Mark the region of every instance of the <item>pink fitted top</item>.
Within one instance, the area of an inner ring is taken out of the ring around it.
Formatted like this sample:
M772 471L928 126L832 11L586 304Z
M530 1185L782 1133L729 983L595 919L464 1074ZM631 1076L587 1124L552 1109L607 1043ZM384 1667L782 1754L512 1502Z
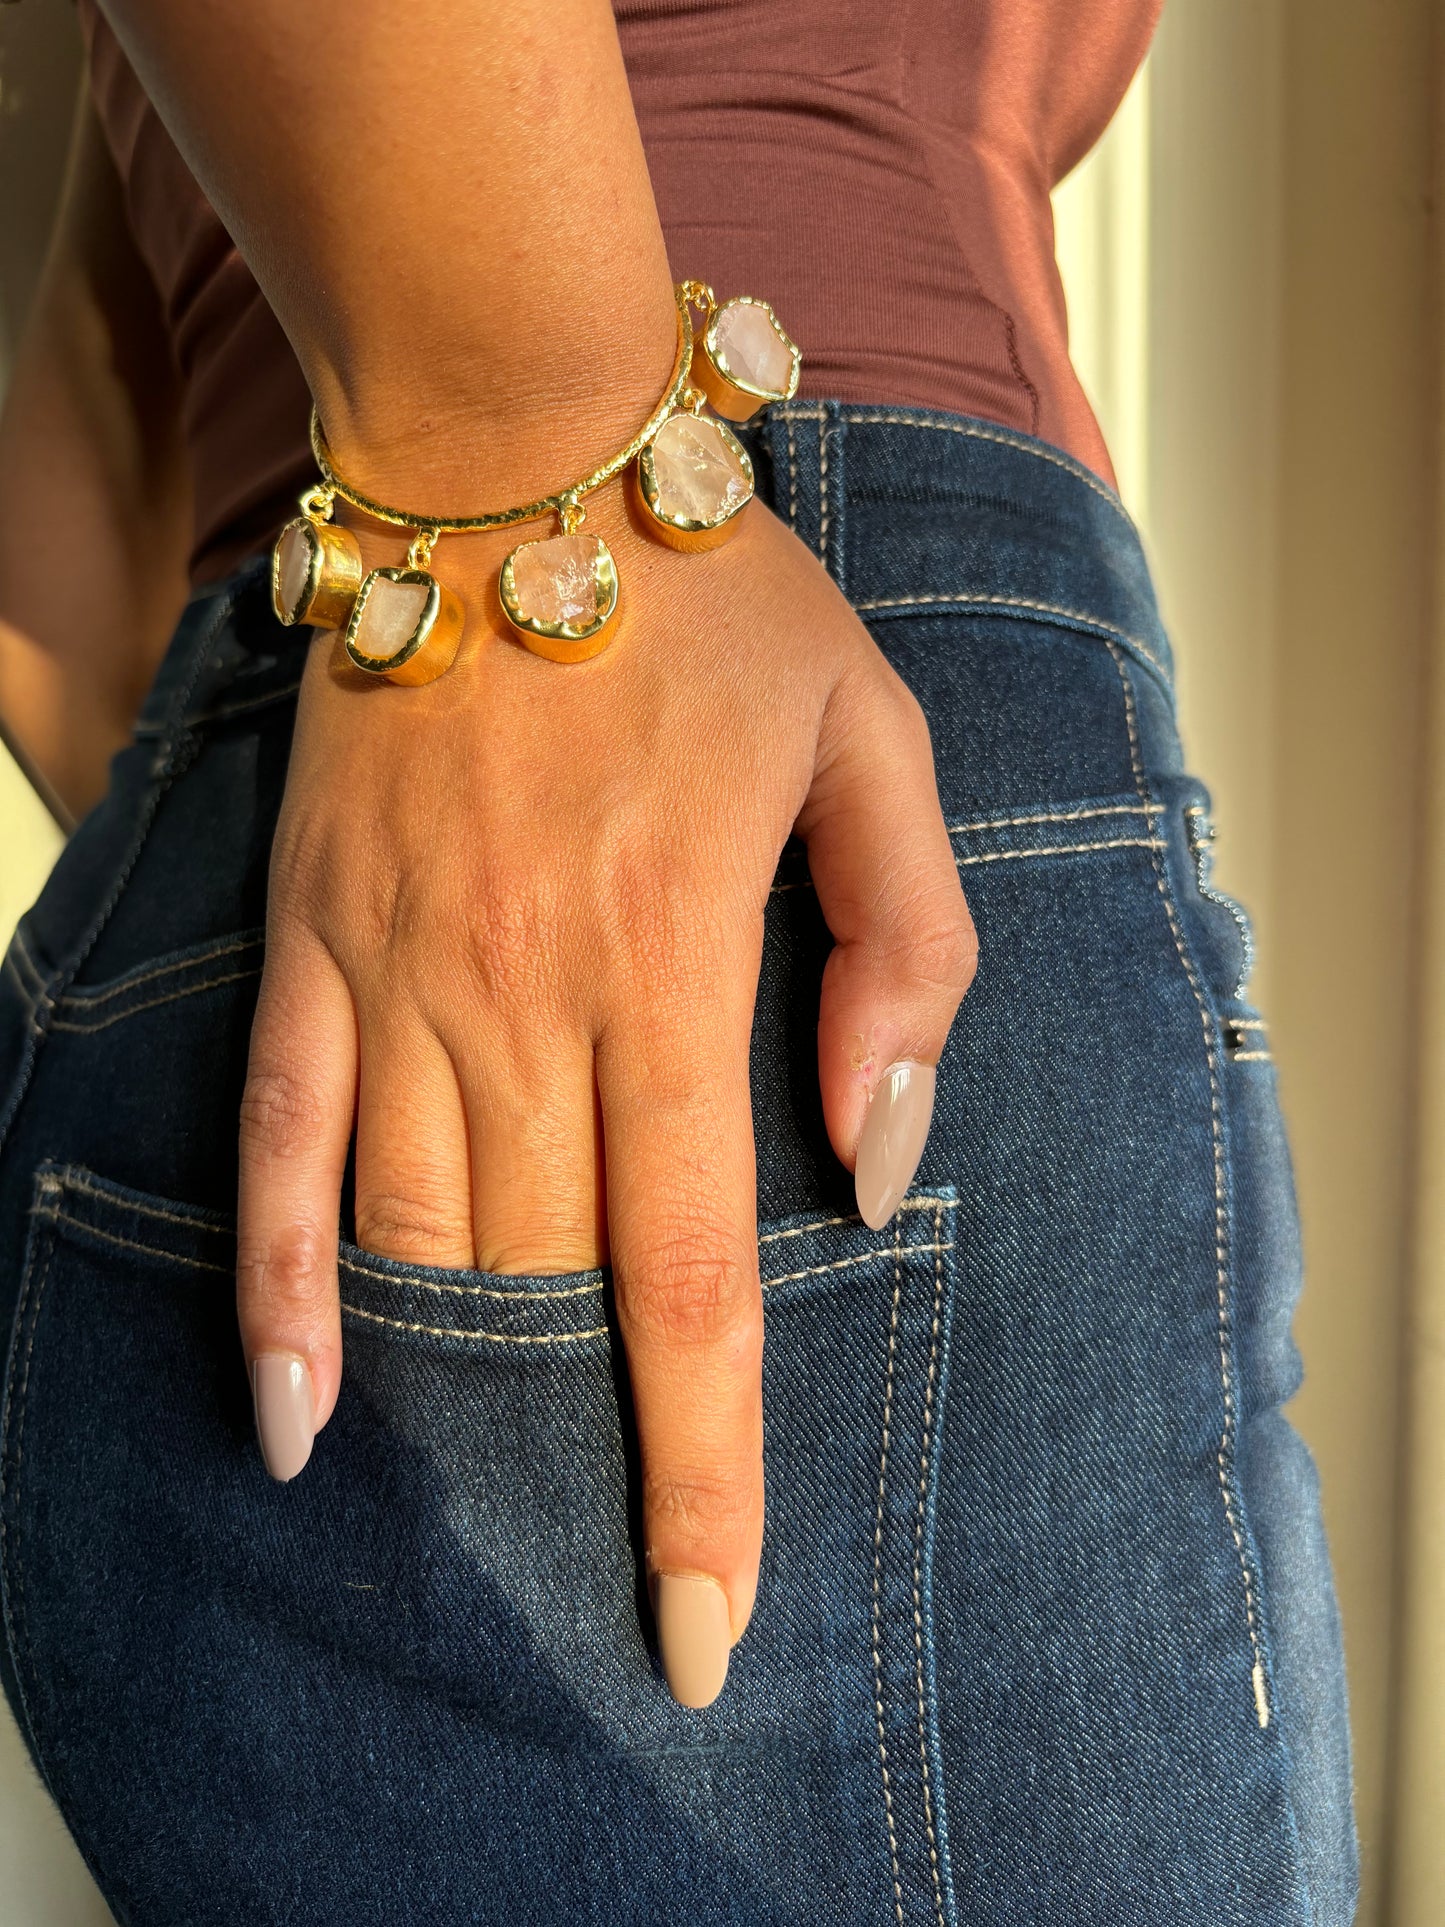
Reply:
M1054 259L1050 192L1103 132L1149 44L1160 0L698 0L614 0L621 43L672 267L730 293L764 293L804 351L802 394L858 402L922 405L984 418L1055 443L1111 481L1108 452L1068 356L1065 302ZM228 235L168 135L94 1L79 0L98 112L119 172L136 242L157 284L180 372L195 487L194 579L211 579L268 540L314 472L305 440L309 395L288 342Z

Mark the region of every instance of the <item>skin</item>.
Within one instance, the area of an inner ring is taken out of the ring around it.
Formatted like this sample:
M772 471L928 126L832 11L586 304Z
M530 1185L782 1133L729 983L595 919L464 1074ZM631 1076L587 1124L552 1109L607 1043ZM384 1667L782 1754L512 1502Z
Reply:
M190 528L190 482L180 430L178 387L154 287L129 238L121 189L88 96L81 96L62 199L44 273L20 343L0 419L0 716L7 741L63 826L68 828L103 795L109 758L123 746L185 598Z
M333 636L312 645L272 864L266 962L241 1123L238 1306L245 1353L304 1359L323 1425L342 1384L335 1236L342 1169L355 1128L357 1235L368 1248L414 1262L545 1274L611 1259L642 1448L648 1568L716 1578L736 1640L752 1612L763 1529L761 1310L747 1054L765 905L784 839L799 832L836 946L825 975L819 1026L819 1076L831 1142L850 1169L873 1084L900 1057L935 1063L975 965L974 937L940 810L923 714L815 558L759 503L733 542L705 557L676 555L633 528L620 483L589 498L589 522L613 547L626 600L620 640L589 664L559 668L508 641L495 599L496 573L518 534L443 538L432 565L469 611L461 658L436 684L401 690L340 666ZM188 160L241 246L295 346L344 472L387 499L459 514L554 490L630 437L661 393L675 344L670 272L606 1L444 0L426 9L294 9L280 0L113 0L113 22ZM402 559L398 538L353 516L368 566ZM328 34L345 53L316 78Z

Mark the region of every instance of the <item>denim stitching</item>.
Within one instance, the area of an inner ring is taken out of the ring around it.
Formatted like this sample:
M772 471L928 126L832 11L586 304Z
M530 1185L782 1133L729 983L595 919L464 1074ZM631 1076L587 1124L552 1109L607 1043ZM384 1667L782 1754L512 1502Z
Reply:
M1229 1249L1221 1092L1216 1057L1215 1025L1197 973L1188 952L1157 847L1153 859L1157 886L1179 958L1200 1015L1209 1081L1215 1203L1215 1253L1220 1365L1223 1394L1224 1421L1216 1463L1225 1516L1236 1549L1243 1583L1248 1638L1253 1658L1251 1678L1257 1721L1262 1730L1270 1724L1270 1706L1249 1562L1230 1484L1236 1433L1235 1397L1229 1366L1231 1323L1228 1303ZM1132 766L1141 801L1151 801L1142 762L1132 684L1121 651L1109 643L1123 691Z
M1227 911L1237 925L1242 945L1242 961L1232 989L1233 997L1240 998L1253 970L1255 949L1253 929L1242 905L1235 899L1211 884L1214 828L1203 805L1194 804L1185 809L1186 832L1195 866L1197 882L1201 895Z
M788 416L785 420L789 470L789 528L796 536L797 530L797 461L795 436L792 418Z
M162 977L200 968L204 964L241 951L258 947L264 943L264 935L259 934L229 940L186 957L159 964L136 975L119 980L106 987L90 991L83 986L69 988L62 1002L65 1006L80 1006L87 1009L126 994L143 984Z
M24 1003L29 1028L33 1035L39 1036L42 1032L37 1015L37 1001L35 995L25 983L15 962L13 954L7 951L4 961L14 977Z
M1251 1051L1247 1052L1235 1052L1231 1054L1231 1061L1235 1063L1256 1061L1269 1062L1273 1061L1272 1053L1268 1051Z
M844 407L844 419L860 423L908 425L961 435L967 438L1006 446L1062 469L1079 479L1111 507L1133 532L1134 525L1120 499L1083 466L1052 451L998 431L989 430L966 423L943 422L912 414L877 412L858 412Z
M262 975L262 965L207 979L199 983L186 986L115 1013L95 1023L81 1023L57 1018L51 1024L53 1030L76 1034L95 1034L135 1016L189 996Z
M31 953L23 929L18 925L12 936L12 949L18 960L24 963L34 982L33 996L46 1004L51 1001L47 993L47 980Z
M342 1259L343 1270L384 1282L466 1296L481 1296L509 1302L562 1299L599 1293L604 1289L603 1282L558 1290L508 1291L484 1286L468 1286L429 1281L413 1276L398 1277ZM869 1252L791 1273L759 1280L761 1289L856 1266L884 1254L884 1247ZM904 1248L909 1253L932 1251L935 1246L919 1245ZM829 1222L841 1223L851 1221L841 1219Z
M607 1326L561 1333L528 1335L498 1333L467 1328L441 1327L395 1319L351 1304L343 1300L340 1306L342 1311L369 1321L408 1332L478 1342L526 1345L547 1345L583 1341L607 1335Z
M827 535L829 519L829 508L827 486L828 457L827 452L827 430L826 419L820 415L820 423L818 439L819 455L820 521L818 543L819 556L826 564L827 554Z
M368 1267L349 1259L341 1259L341 1269L353 1274L374 1279L384 1283L463 1296L480 1296L509 1302L562 1299L590 1295L601 1292L603 1288L601 1281L589 1285L552 1290L507 1290L482 1286L468 1286L424 1279L411 1275L398 1276Z
M761 1288L765 1290L777 1285L845 1269L889 1255L889 1247L879 1247L864 1254L772 1278L761 1280ZM904 1246L895 1241L892 1251L895 1258L954 1249L953 1243L941 1244L936 1243ZM896 1233L896 1239L901 1238L901 1226Z
M929 1463L943 1291L941 1211L935 1212L935 1295L925 1398L913 1575L914 1638L916 1662L919 1746L927 1837L938 1927L946 1927L927 1753L922 1610L922 1564Z
M95 1198L120 1209L224 1236L229 1234L226 1226L151 1204L121 1199L97 1186L88 1184L69 1167L53 1180L53 1188L72 1191Z
M607 1335L607 1325L584 1330L532 1335L499 1333L468 1328L443 1327L398 1319L342 1301L341 1310L372 1322L409 1332L481 1342L530 1345L569 1343ZM815 1267L781 1277L761 1281L761 1289L858 1265L889 1255L889 1247L881 1247L868 1253L831 1265ZM905 1255L952 1250L952 1243L904 1246L895 1241L893 1252L896 1264ZM180 1260L185 1263L200 1261Z
M958 868L1014 860L1024 860L1068 854L1083 854L1127 848L1140 848L1158 852L1166 846L1157 838L1119 838L1098 840L1056 846L1022 847L1009 850L954 857ZM814 890L811 879L771 886L769 895L799 890Z
M125 1237L64 1213L57 1208L43 1209L38 1205L33 1207L35 1215L46 1218L56 1224L65 1224L114 1245L168 1261L189 1269L198 1269L215 1272L228 1276L233 1275L234 1268L196 1257L148 1245Z
M882 1692L881 1633L882 1545L898 1319L902 1285L901 1226L896 1226L894 1241L894 1288L891 1307L877 1507L874 1540L872 1623L872 1648L878 1745L891 1858L896 1917L900 1927L904 1927L900 1866L888 1766Z
M957 868L1011 860L1022 860L1059 855L1126 848L1141 848L1158 851L1165 847L1158 838L1119 838L1056 846L1043 846L955 857Z
M823 1229L862 1222L858 1214L854 1213L811 1222L797 1227L760 1235L758 1239L759 1245L793 1238Z
M982 820L946 826L949 835L989 831L1005 828L1068 822L1117 815L1142 815L1149 819L1164 812L1164 806L1135 804L1089 807L1065 811Z
M759 1245L790 1239L823 1229L846 1225L861 1224L861 1218L857 1212L832 1217L779 1231L761 1234L758 1240ZM956 1208L957 1201L933 1197L918 1197L901 1199L898 1210L936 1207L939 1213Z
M937 593L895 598L879 598L857 602L853 606L857 614L944 604L962 609L980 607L1018 610L1051 615L1073 622L1087 624L1105 634L1118 638L1145 659L1167 685L1171 680L1163 662L1143 640L1090 613L1027 598L961 592L955 594Z
M147 1202L119 1199L100 1187L88 1183L70 1167L46 1180L47 1193L71 1191L140 1215L225 1237L232 1235L230 1227ZM448 1291L460 1295L487 1295L505 1300L561 1298L586 1295L604 1288L599 1284L554 1291L518 1292L436 1283L408 1275L397 1277L342 1258L339 1265L345 1270L389 1283ZM887 1247L878 1247L869 1252L824 1265L759 1281L764 1288L852 1266L886 1254ZM760 1245L826 1228L862 1222L856 1214L847 1214L760 1236ZM941 1237L941 1214L957 1207L957 1200L928 1197L902 1199L898 1210L932 1208L935 1212L935 1242ZM31 1207L34 1214L60 1220L125 1245L131 1242L39 1203ZM140 1244L133 1247L145 1252L173 1258L175 1262L224 1271L224 1267ZM909 1254L952 1249L952 1244L936 1244L904 1247Z

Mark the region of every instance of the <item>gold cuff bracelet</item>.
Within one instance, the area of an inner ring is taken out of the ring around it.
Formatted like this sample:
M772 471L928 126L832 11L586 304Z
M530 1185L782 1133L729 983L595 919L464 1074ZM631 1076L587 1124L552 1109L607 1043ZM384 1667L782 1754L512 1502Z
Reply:
M687 280L676 285L678 343L668 386L654 411L627 445L579 481L528 504L466 517L438 517L386 505L349 484L338 471L314 406L310 418L310 444L322 479L299 499L300 515L283 528L272 551L272 601L280 622L343 630L347 656L356 667L399 683L427 683L446 671L457 655L465 619L463 604L430 571L432 549L440 535L503 528L556 514L558 533L513 547L502 564L498 586L503 614L525 647L556 662L578 662L598 653L615 636L620 587L614 558L602 537L581 532L586 513L582 498L632 465L635 498L645 524L661 541L683 550L706 549L730 537L754 492L753 463L725 420L744 421L764 405L796 394L802 357L767 303L744 295L719 304L707 284ZM337 498L387 525L413 531L404 566L363 571L357 538L333 519ZM692 307L705 314L700 332L693 329Z

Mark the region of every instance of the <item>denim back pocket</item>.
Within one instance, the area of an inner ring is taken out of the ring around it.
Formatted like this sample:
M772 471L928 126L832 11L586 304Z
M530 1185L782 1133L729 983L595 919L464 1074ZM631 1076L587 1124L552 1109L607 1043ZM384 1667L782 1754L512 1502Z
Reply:
M342 1247L345 1362L342 1396L304 1474L284 1488L267 1479L256 1451L233 1313L231 1228L219 1215L122 1189L73 1166L39 1171L3 1419L3 1607L32 1741L55 1794L113 1905L140 1918L278 1919L273 1855L304 1837L309 1918L355 1923L398 1919L661 1919L937 1921L948 1880L933 1682L933 1477L945 1415L955 1275L952 1192L909 1199L888 1232L817 1214L762 1225L768 1526L757 1606L719 1702L700 1715L676 1707L660 1682L640 1572L635 1449L609 1282L597 1273L527 1279L407 1266Z

